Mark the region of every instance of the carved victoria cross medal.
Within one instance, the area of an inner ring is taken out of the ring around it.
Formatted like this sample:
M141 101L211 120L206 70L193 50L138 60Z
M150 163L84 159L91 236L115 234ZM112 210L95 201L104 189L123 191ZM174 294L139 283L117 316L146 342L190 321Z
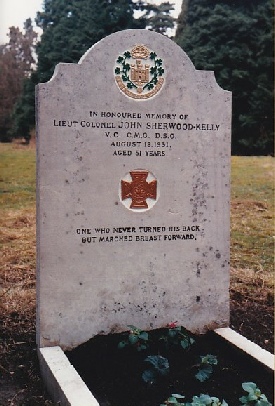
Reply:
M132 201L130 207L132 209L147 209L148 205L145 199L150 198L156 200L157 196L157 180L153 180L150 182L146 181L149 171L131 171L130 173L132 180L132 182L121 180L121 199L124 200L131 197Z

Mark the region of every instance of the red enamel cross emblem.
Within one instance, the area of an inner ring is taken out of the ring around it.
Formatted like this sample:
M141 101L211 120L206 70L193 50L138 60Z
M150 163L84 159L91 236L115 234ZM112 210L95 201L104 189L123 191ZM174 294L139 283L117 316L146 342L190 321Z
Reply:
M130 174L133 182L129 182L122 180L121 183L121 196L122 200L129 198L133 199L132 200L130 207L135 209L148 208L148 205L146 201L147 198L156 199L157 195L157 181L155 180L148 182L146 180L148 176L149 171L131 171Z

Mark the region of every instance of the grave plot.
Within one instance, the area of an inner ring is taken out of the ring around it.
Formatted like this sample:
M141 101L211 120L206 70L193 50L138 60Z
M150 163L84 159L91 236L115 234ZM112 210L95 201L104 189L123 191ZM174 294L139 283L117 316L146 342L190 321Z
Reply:
M177 45L164 36L144 30L130 30L116 33L102 40L88 51L77 65L59 64L51 81L37 86L38 162L38 310L37 336L42 370L55 399L65 405L98 405L97 401L86 388L82 397L77 391L71 404L65 396L60 381L68 366L70 379L65 380L65 385L79 388L83 385L61 350L72 350L96 336L124 332L129 324L146 331L164 328L173 321L196 334L229 326L229 229L231 93L220 88L217 84L213 72L197 71L188 57ZM264 353L263 358L268 357L266 365L270 365L269 353ZM222 333L225 337L229 329Z

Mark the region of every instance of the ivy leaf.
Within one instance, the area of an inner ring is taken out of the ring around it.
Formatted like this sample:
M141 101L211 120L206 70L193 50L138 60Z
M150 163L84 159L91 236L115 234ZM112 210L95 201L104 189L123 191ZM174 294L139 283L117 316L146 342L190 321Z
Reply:
M125 59L126 57L128 60L131 56L130 52L128 51L124 52Z
M124 59L122 56L119 56L117 60L117 63L122 63Z
M138 351L142 351L147 349L147 346L143 344L141 344L137 349Z
M174 329L169 329L168 334L169 337L174 338L177 334L177 329L176 328Z
M128 77L126 75L122 75L122 79L125 83L126 82L128 81Z
M128 328L129 326L129 328L132 333L138 334L142 331L133 325L127 325Z
M156 58L157 54L155 52L151 52L150 55L150 59L154 60Z
M178 394L172 394L172 398L173 397L177 399L184 399L185 397L185 396Z
M227 401L226 403L223 399L222 403L218 398L214 397L210 397L209 395L205 394L201 394L199 397L194 395L192 403L186 403L186 406L203 406L207 405L212 406L228 406Z
M211 397L208 395L202 394L198 397L199 396L194 396L192 400L192 405L196 406L205 405L211 405L212 401L211 402Z
M216 356L211 354L208 354L204 356L201 356L201 362L202 364L217 365L218 363L217 357Z
M180 341L182 342L180 342L183 349L187 349L188 348L193 344L195 343L195 341L192 337L184 336L184 338Z
M213 369L211 365L205 365L204 367L199 370L195 376L200 382L203 382L207 380L210 376L213 371Z
M177 405L175 406L181 405L185 405L181 403L178 403L178 401L176 397L172 395L172 396L168 398L166 404L171 405Z
M156 65L161 66L162 64L162 60L160 59L156 59L155 61Z
M169 373L169 363L168 359L159 355L151 355L146 358L145 361L151 363L152 365L155 369L160 375L165 375Z
M164 402L166 403L159 405L161 406L172 405L181 406L186 406L187 404L178 402L180 401L178 400L184 398L184 396L177 394L173 394ZM190 406L192 406L191 403Z
M188 338L184 338L180 343L182 348L185 349L186 349L190 346L190 342L189 342Z
M148 339L148 333L143 331L143 333L142 331L139 335L139 338L145 341L149 340Z
M137 343L138 339L138 336L134 334L130 334L129 337L129 341L131 345L132 343L132 345L136 343ZM127 88L129 84L128 82L127 86Z
M257 385L255 383L251 382L244 382L243 384L242 382L242 387L246 392L250 393L254 393L257 388Z
M120 349L125 348L127 344L127 342L125 341L121 341L120 343L119 341L118 348Z
M142 375L142 379L147 383L153 384L152 383L156 382L156 378L157 376L155 371L151 369L147 369L149 370L145 370Z
M266 400L258 400L257 406L272 406L271 403Z
M249 401L256 401L258 398L259 397L254 394L250 393L249 393L247 397Z
M115 70L115 74L117 74L117 75L121 73L119 72L121 72L119 67L116 67Z
M164 72L164 70L161 66L159 69L158 67L158 72L159 76L162 76Z
M129 71L130 69L130 65L129 64L125 64L124 67L125 71Z
M151 67L150 72L152 74L154 74L157 70L157 68L155 67Z

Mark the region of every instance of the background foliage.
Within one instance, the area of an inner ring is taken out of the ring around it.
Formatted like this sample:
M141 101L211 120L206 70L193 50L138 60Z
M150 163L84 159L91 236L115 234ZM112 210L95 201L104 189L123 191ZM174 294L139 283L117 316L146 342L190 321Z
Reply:
M244 0L240 1L222 0L183 0L182 9L180 16L175 41L187 52L197 69L214 70L218 83L223 88L233 92L233 119L232 150L233 154L254 155L273 153L273 18L274 6L272 0Z
M18 98L22 93L24 79L28 77L31 73L34 61L33 54L37 36L33 29L31 19L26 20L23 33L17 28L11 26L8 36L10 41L6 44L0 46L0 141L10 141L11 137L9 133L12 126L12 113L15 104Z

